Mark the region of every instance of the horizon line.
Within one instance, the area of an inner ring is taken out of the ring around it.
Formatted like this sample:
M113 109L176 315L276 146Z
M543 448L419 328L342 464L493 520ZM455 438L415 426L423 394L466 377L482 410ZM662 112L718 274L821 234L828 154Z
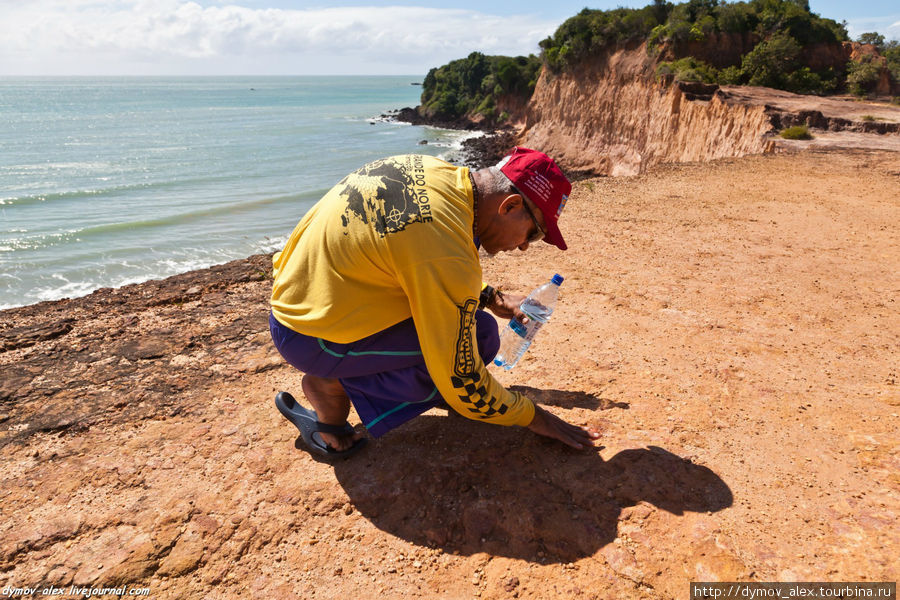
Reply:
M171 77L188 77L255 77L259 78L274 77L419 77L424 78L427 74L378 74L364 73L343 74L339 73L329 74L36 74L6 74L0 73L0 78L77 78L129 77L138 78Z

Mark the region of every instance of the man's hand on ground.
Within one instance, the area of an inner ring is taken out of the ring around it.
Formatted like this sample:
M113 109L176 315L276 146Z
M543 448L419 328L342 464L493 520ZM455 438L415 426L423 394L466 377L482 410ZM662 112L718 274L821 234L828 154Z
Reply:
M582 449L586 446L593 446L593 441L600 437L600 433L595 430L574 425L568 423L539 406L535 404L535 416L528 428L533 432L543 436L553 438L577 449Z

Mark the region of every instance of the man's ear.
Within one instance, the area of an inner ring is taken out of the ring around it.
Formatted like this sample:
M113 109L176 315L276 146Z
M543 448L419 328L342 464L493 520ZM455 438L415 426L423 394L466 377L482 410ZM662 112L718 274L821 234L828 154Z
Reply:
M501 214L507 214L520 207L523 203L522 196L516 193L511 193L505 197L500 206Z

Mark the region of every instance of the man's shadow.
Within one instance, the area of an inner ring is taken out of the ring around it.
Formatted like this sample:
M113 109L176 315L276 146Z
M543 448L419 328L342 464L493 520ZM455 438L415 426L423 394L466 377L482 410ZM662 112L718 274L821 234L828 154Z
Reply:
M620 510L643 501L672 513L717 511L731 506L733 498L729 487L709 468L694 464L659 447L623 450L605 462L596 451L577 451L517 427L502 427L471 421L460 417L423 415L374 443L354 459L335 463L335 474L357 510L380 529L418 545L429 546L466 555L479 552L534 561L567 562L589 556L616 538Z
M583 408L592 410L629 409L630 405L626 402L616 401L579 391L544 389L521 385L514 385L507 388L512 391L517 391L541 405L553 405L568 409L575 408Z

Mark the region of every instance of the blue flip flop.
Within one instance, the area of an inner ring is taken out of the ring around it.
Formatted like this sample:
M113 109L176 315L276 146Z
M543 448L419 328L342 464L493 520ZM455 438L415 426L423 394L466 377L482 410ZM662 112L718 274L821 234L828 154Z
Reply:
M331 458L347 457L353 455L365 446L368 440L364 438L356 440L351 447L341 451L337 451L323 441L319 433L325 433L335 435L352 435L356 432L349 423L339 426L319 422L315 411L306 408L297 403L293 396L286 392L279 392L275 398L275 404L282 415L297 427L304 442L311 451L324 457Z

